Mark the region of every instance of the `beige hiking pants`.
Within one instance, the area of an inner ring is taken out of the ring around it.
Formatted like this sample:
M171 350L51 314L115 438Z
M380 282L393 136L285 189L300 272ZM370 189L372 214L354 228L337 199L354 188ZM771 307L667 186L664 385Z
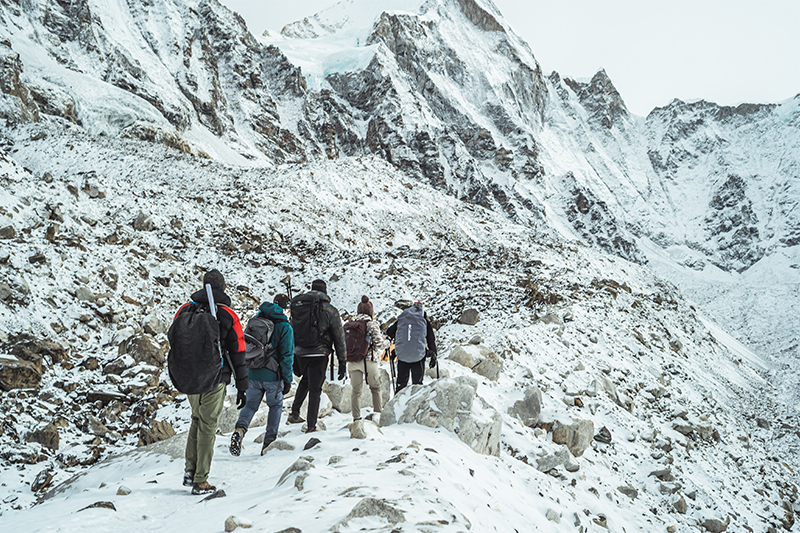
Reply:
M353 419L357 420L361 418L361 398L365 369L365 361L355 363L347 362L347 368L351 381L352 390L351 401ZM382 404L379 374L379 365L377 361L366 361L367 382L372 395L373 412L381 413Z

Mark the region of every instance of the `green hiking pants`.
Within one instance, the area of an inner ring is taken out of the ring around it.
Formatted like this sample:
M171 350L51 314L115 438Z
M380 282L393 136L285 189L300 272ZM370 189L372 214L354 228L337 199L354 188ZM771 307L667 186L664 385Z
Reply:
M207 393L192 395L187 395L192 413L192 422L188 435L185 453L185 471L194 471L194 483L200 483L207 481L213 456L216 430L223 406L226 388L224 383L220 383L216 388Z

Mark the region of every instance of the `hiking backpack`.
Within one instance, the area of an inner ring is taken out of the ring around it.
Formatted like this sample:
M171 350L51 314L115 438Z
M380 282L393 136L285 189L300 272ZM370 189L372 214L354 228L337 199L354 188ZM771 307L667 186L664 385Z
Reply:
M322 309L322 303L319 295L312 293L306 293L295 296L290 302L291 315L291 323L294 335L295 345L305 348L314 348L323 344L322 339L320 320Z
M406 309L399 316L397 320L397 327L395 339L395 352L399 360L406 363L414 363L423 359L426 354L427 323L424 317L424 313L422 308L414 306Z
M365 359L368 353L370 347L371 341L367 326L367 321L363 320L355 320L346 322L343 326L345 337L346 351L347 355L346 362L359 362Z
M245 361L248 368L255 369L265 368L279 374L280 367L274 355L276 351L271 342L275 327L275 323L266 318L257 315L249 320L244 331L245 347Z
M179 392L187 394L200 394L209 392L219 383L223 364L220 341L219 323L212 313L209 305L191 302L178 312L167 333L170 345L168 357L168 373L173 384Z

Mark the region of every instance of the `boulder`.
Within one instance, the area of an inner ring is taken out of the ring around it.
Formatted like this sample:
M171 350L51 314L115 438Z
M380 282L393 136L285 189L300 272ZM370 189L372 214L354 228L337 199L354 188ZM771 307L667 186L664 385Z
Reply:
M59 435L57 427L52 422L39 427L26 436L26 442L35 442L40 444L43 446L52 450L57 450L59 447Z
M463 311L459 317L457 321L461 324L470 325L475 325L479 320L479 313L475 308L471 308Z
M542 472L548 472L559 466L562 466L572 459L572 457L569 451L566 447L561 446L555 453L543 455L537 459L537 469Z
M366 497L360 500L346 517L331 528L332 532L337 533L350 530L349 524L351 520L358 518L369 517L374 517L378 519L378 523L386 522L391 526L405 522L405 516L403 512L389 504L386 500ZM380 528L388 530L391 528Z
M477 395L477 380L463 376L456 378L444 378L425 385L414 385L405 388L387 402L380 417L380 426L384 427L397 423L416 423L432 428L440 427L456 433L460 439L478 453L496 456L499 452L499 442L502 422L500 414Z
M121 375L127 370L135 365L136 361L129 355L123 355L109 363L103 367L102 374L105 375L111 374L116 375Z
M487 347L483 345L460 345L452 348L447 358L455 362L492 381L496 381L503 369L503 365L498 356Z
M51 468L46 468L38 473L36 477L31 485L31 491L38 492L47 489L50 485L54 477Z
M553 431L553 442L566 445L570 452L576 457L581 456L591 443L594 435L594 422L587 420L573 420L573 424L565 425L556 420Z
M12 226L7 226L0 228L0 239L13 239L17 237L17 233L16 229Z
M153 336L147 333L131 336L127 341L120 344L119 349L120 355L127 354L131 356L138 363L143 363L160 368L163 368L166 362L166 356L167 348L163 346Z
M541 412L542 404L542 393L536 386L530 386L525 390L523 399L516 401L514 405L508 410L509 414L520 419L525 426L531 427L535 427L538 423Z
M147 215L140 211L133 224L135 230L140 231L153 231L155 228L155 223L152 217Z
M42 374L36 364L13 357L4 356L0 358L0 389L7 391L14 389L18 389L39 388Z
M171 424L165 420L157 421L152 419L148 419L140 426L138 446L144 446L174 437L176 433Z
M169 326L162 318L156 315L150 315L145 318L143 326L144 332L150 335L155 336L161 334L166 333Z

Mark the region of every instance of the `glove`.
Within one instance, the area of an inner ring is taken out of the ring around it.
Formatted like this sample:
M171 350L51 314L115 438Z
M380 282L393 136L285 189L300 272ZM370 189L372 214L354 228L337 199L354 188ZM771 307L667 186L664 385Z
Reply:
M239 390L237 394L237 396L236 405L237 409L241 409L245 406L246 400L246 391L244 390Z
M337 378L339 382L340 381L344 380L346 373L346 368L344 365L340 364L338 367L338 374Z
M431 354L430 357L429 364L429 368L431 368L431 369L435 367L437 363L437 357L435 354Z
M282 393L284 396L288 394L290 392L292 383L290 382L284 382Z

